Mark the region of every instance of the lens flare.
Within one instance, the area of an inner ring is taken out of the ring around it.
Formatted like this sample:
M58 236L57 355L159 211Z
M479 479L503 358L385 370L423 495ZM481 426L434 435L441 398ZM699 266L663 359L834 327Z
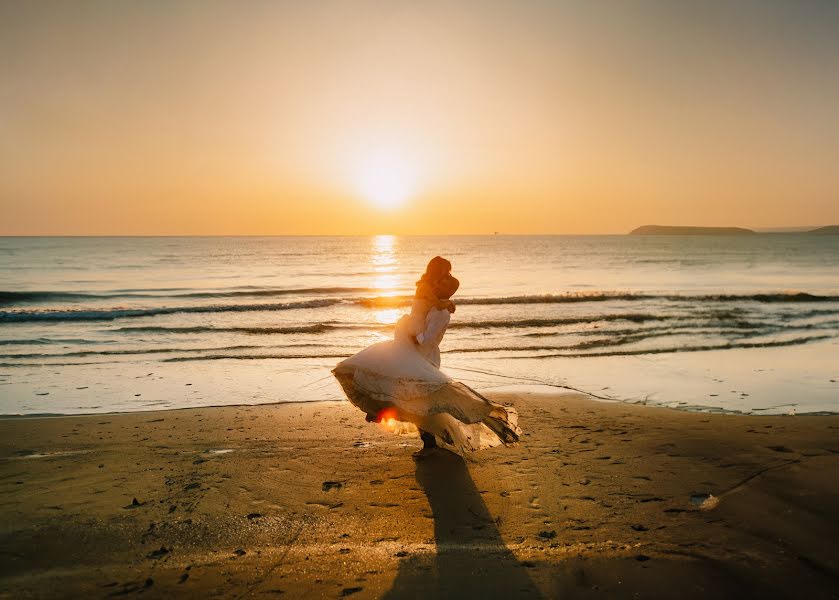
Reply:
M399 416L396 410L392 408L388 408L379 412L377 416L376 421L382 429L391 433L402 435L415 435L418 430L414 424L399 420Z

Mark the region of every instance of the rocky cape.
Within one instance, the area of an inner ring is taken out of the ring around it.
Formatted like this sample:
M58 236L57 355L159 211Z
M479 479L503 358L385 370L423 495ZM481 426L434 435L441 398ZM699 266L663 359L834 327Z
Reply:
M628 235L756 235L759 233L750 229L735 227L711 227L677 226L644 225L632 230ZM817 235L839 235L839 225L834 225L817 228L808 231L792 232L788 233L799 233Z

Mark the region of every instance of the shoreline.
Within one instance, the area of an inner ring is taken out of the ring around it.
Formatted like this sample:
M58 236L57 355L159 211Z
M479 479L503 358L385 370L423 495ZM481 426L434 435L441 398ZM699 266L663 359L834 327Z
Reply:
M689 407L669 406L665 404L657 404L639 400L622 400L598 396L572 387L544 385L505 386L481 393L489 397L506 396L520 396L549 398L565 396L579 397L591 402L632 406L703 415L737 416L742 417L824 417L839 416L839 411L820 411L760 414L756 411L771 410L776 407L751 409L756 412L748 412L711 406L693 405ZM66 413L0 414L0 421L10 421L122 415L138 415L208 409L233 409L249 407L272 407L286 405L302 405L326 403L349 403L349 400L320 399L322 400L294 400L256 403L224 404L211 404L199 406L191 406L138 410L81 413ZM532 387L543 387L566 391L535 391Z
M578 395L492 395L519 408L524 435L519 445L473 453L465 461L445 452L418 464L410 456L420 445L418 438L394 435L368 423L350 403L331 401L0 420L0 552L9 558L0 565L0 597L31 598L122 595L142 592L144 597L275 595L281 591L290 597L410 598L424 588L443 598L463 595L596 598L607 592L623 596L706 598L710 596L830 598L839 574L839 526L833 517L839 509L839 416L805 419L709 414L657 407L593 401Z
M511 361L503 357L486 357L478 363L472 355L448 357L445 372L482 393L545 393L582 392L607 402L640 403L708 413L751 414L838 414L839 376L834 358L839 349L839 339L797 347L715 351L636 357L552 358ZM204 364L186 363L124 362L114 366L54 368L48 365L0 373L0 416L98 414L180 409L191 407L273 404L280 398L296 401L342 400L345 396L329 371L334 367L333 361L264 360L220 361Z

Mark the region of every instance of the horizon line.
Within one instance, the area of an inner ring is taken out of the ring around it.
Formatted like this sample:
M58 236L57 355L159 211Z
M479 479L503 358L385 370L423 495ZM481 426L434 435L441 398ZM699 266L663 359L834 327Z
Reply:
M551 232L527 233L512 233L499 232L477 233L392 233L388 232L348 234L326 233L268 233L246 234L239 233L211 234L95 234L0 234L0 238L207 238L240 237L244 238L275 237L368 237L386 236L407 237L518 237L581 236L629 236L631 230L623 232L573 233ZM809 225L805 226L783 226L754 228L755 233L806 233L811 229L817 229L833 225ZM715 226L661 226L665 227L678 227L719 228Z

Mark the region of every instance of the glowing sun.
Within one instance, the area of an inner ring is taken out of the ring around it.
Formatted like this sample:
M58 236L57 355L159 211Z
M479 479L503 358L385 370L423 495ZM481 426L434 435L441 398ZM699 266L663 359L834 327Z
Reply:
M381 153L366 158L359 166L357 172L357 185L359 194L367 200L382 209L394 209L405 203L416 192L416 174L410 162L400 155L393 153Z

